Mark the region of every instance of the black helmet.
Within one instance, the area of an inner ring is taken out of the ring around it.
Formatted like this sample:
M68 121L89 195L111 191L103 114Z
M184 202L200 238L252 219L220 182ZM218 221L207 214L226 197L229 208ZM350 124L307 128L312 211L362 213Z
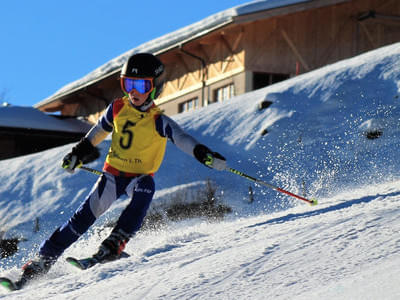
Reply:
M133 77L146 78L150 77L153 78L154 90L150 95L153 100L158 97L162 90L165 79L164 65L157 57L150 53L139 53L131 56L128 60L123 66L121 72L121 77Z

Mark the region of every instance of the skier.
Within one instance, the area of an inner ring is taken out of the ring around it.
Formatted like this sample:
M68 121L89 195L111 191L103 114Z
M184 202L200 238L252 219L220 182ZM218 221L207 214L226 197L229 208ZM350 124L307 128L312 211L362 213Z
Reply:
M79 238L120 196L127 194L131 200L120 216L110 235L102 242L97 253L92 256L99 262L111 261L119 258L126 244L140 228L153 197L155 190L153 175L159 168L162 162L168 139L183 151L191 155L206 166L219 170L226 170L226 159L218 153L214 152L183 131L176 122L167 116L163 115L161 111L154 103L154 99L161 94L165 78L164 66L158 58L148 53L140 53L131 56L123 66L121 71L120 82L124 97L114 100L107 108L99 120L63 160L62 167L71 173L82 164L88 163L98 158L99 154L96 146L104 140L108 134L112 132L111 146L105 161L102 174L85 200L67 222L55 230L53 234L41 244L39 252L35 258L24 265L21 280L26 281L48 272L51 267L65 250Z

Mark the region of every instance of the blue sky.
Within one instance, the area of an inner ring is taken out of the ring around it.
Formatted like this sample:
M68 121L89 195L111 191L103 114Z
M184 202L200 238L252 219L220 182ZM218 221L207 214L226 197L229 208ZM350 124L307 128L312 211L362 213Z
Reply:
M50 96L63 86L84 76L103 64L125 52L143 43L203 19L213 14L250 1L242 0L167 1L163 0L152 1L116 0L96 0L86 1L70 0L66 1L44 0L18 0L16 1L0 1L0 101L6 101L17 106L31 106Z

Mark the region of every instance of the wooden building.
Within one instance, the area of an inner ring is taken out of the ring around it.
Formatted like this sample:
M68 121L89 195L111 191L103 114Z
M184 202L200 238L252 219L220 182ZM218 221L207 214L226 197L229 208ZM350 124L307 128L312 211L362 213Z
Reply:
M104 109L114 98L122 95L119 84L119 72L122 65L131 54L138 52L150 52L158 56L166 65L167 79L164 89L157 101L166 114L171 115L205 106L215 102L227 100L235 95L239 95L335 62L400 40L400 0L293 0L283 1L270 0L245 4L227 10L135 48L101 67L82 79L69 85L50 97L34 106L45 112L60 111L62 115L75 116L85 116L94 122Z

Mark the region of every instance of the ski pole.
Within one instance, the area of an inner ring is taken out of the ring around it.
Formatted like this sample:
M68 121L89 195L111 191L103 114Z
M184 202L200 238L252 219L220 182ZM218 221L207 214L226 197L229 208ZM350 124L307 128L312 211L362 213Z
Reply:
M288 195L308 203L311 205L317 205L318 201L315 199L307 199L303 197L290 192L283 189L275 186L271 184L258 179L244 173L238 170L231 168L227 167L227 169L226 170L240 176L256 183L260 184L277 191Z
M103 173L102 172L95 169L94 169L87 167L86 167L82 165L78 165L77 167L81 169L92 173L96 175L101 176Z

